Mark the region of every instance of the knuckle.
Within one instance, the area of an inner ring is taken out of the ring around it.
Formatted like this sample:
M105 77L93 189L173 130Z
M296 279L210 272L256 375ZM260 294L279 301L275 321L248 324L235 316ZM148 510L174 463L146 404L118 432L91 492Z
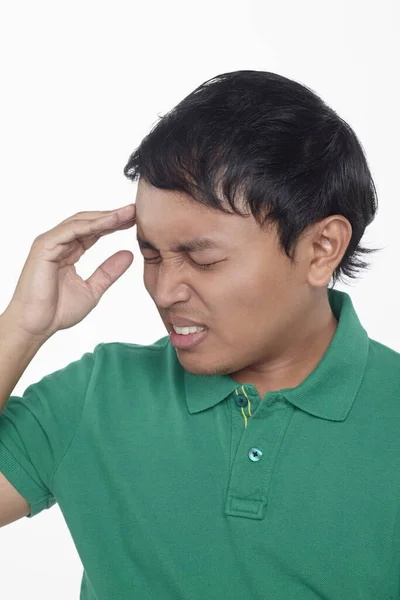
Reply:
M82 219L77 218L73 217L71 217L71 219L67 221L66 226L69 227L74 224L76 224L82 221Z
M62 225L70 223L74 221L81 220L83 216L87 214L83 211L81 211L71 215L59 223L59 225Z
M74 218L70 219L67 223L63 224L63 229L66 228L66 229L71 231L76 232L80 229L85 226L85 219Z
M102 274L108 285L113 283L113 280L111 276L108 272L108 271L103 268L101 269L102 273Z
M35 239L34 237L33 244L31 244L36 246L42 243L44 237L44 233L41 233L37 235Z

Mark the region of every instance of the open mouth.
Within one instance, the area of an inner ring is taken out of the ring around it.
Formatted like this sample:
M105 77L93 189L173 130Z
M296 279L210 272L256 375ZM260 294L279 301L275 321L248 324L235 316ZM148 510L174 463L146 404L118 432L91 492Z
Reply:
M192 333L178 333L171 327L172 331L170 333L170 340L173 346L177 348L186 349L191 348L201 343L206 336L209 330L207 328L201 331L196 331Z

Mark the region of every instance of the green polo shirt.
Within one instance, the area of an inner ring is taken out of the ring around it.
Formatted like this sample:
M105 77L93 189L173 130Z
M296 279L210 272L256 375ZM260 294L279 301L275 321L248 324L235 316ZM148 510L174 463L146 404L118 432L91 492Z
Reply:
M149 346L116 342L98 344L91 352L28 387L22 397L11 396L0 418L0 469L31 505L30 517L58 503L83 565L80 600L379 600L400 599L400 354L369 338L356 313L348 293L328 289L330 305L338 320L336 332L323 358L311 374L297 387L268 392L262 400L251 383L239 384L228 375L214 376L193 375L183 369L167 335Z

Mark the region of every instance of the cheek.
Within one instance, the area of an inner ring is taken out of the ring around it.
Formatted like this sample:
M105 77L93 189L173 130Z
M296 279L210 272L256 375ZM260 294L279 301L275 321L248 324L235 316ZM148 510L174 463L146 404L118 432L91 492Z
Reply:
M215 317L218 323L229 323L228 329L235 325L235 331L239 329L244 315L247 319L260 303L260 298L265 293L268 286L254 267L245 265L240 268L227 269L224 273L214 273L199 279L199 285L194 287L199 297L203 303Z
M221 317L226 323L229 320L232 324L236 333L241 332L242 334L248 332L252 335L256 332L265 314L269 312L270 298L276 293L277 287L277 283L273 278L269 279L266 273L262 274L257 270L249 266L248 270L239 272L233 277L226 281L224 285L220 291L219 302Z
M146 290L151 296L152 294L152 290L154 290L155 283L154 274L154 272L152 275L151 270L149 270L144 264L143 279L143 283Z
M203 293L202 298L204 303L206 303L218 328L224 330L229 337L234 337L245 331L248 323L256 317L257 311L259 311L260 295L252 288L250 283L230 280L225 282L224 285L212 287L207 294Z

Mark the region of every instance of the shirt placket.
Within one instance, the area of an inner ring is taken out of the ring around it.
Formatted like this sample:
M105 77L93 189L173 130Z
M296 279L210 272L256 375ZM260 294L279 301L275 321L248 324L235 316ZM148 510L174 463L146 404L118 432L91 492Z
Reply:
M260 397L248 386L242 385L232 393L232 430L231 473L226 495L225 515L258 519L263 519L266 514L270 487L275 464L289 423L295 409L279 392L269 392L261 403Z

